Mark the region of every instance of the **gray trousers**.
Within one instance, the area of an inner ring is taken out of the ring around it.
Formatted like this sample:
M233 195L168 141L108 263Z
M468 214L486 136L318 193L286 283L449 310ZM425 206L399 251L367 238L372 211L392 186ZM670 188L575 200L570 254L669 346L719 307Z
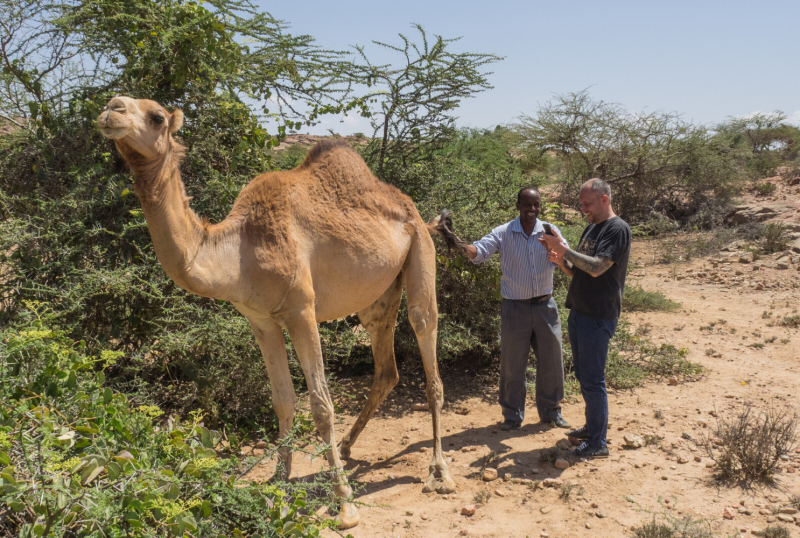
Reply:
M533 348L537 363L536 388L536 405L540 420L546 422L554 420L561 414L560 402L564 396L564 378L560 319L554 299L535 304L530 304L503 298L501 312L501 368L499 398L504 420L522 423L524 418L526 394L526 373L530 349Z

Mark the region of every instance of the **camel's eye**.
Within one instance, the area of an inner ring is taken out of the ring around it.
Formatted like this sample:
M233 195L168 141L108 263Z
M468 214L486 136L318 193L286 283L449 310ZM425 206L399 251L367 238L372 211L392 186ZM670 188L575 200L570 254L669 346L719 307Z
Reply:
M157 114L154 114L150 116L152 123L157 126L162 124L163 123L165 118L161 115Z

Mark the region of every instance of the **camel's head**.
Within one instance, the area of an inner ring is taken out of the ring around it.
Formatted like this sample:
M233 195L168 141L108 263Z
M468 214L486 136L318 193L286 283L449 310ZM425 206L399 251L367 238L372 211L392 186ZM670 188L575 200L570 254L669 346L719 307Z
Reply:
M183 114L181 110L176 110L171 114L159 104L151 100L135 99L119 96L110 100L96 122L102 135L115 141L120 149L129 149L139 154L148 160L157 158L167 152L171 145L171 134L180 129L183 124Z

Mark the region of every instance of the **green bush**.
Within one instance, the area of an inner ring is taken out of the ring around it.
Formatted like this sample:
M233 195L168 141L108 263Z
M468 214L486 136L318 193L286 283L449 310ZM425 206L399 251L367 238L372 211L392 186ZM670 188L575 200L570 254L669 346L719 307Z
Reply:
M622 300L622 307L624 311L637 311L644 312L657 311L670 312L680 308L680 304L668 298L662 293L658 291L652 291L646 290L639 286L634 284L627 284L624 289Z
M261 485L237 480L242 464L234 457L221 458L220 434L202 425L202 413L185 422L171 415L167 420L157 406L137 404L134 400L105 386L105 373L122 354L104 351L99 357L87 354L86 342L72 340L61 331L50 330L44 322L37 320L22 330L6 330L0 336L0 511L4 511L0 534L24 537L43 536L269 536L291 532L293 536L318 536L320 526L302 514L307 506L305 488L291 485L291 498L277 485ZM31 304L39 317L46 313L42 305Z

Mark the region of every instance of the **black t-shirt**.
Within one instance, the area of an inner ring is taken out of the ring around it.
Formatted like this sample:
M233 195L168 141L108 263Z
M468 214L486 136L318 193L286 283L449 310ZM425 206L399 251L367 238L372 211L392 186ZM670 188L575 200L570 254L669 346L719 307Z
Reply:
M584 316L599 319L615 319L620 316L622 296L630 253L631 239L631 230L627 223L616 216L598 224L590 224L583 232L577 251L582 254L595 257L609 257L615 264L597 278L575 267L573 276L566 300L565 306Z

